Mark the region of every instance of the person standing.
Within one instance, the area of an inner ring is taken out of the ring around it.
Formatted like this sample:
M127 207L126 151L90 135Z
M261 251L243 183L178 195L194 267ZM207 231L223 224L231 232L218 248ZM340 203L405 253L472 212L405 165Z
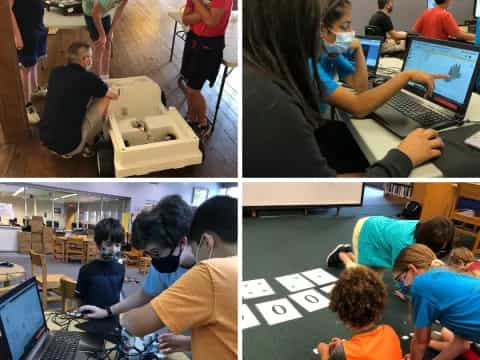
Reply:
M98 75L104 79L109 79L110 67L111 48L114 32L122 15L128 0L82 0L82 7L85 18L86 25L92 42L93 58L93 71ZM113 22L109 12L117 6L118 6L113 17Z
M38 123L40 119L39 115L32 103L32 96L46 96L46 89L39 87L38 80L38 62L39 58L46 55L47 43L47 36L48 32L43 23L44 11L43 5L41 0L9 0L15 43L17 50L18 61L20 65L20 72L25 102L27 116L29 123L33 125Z

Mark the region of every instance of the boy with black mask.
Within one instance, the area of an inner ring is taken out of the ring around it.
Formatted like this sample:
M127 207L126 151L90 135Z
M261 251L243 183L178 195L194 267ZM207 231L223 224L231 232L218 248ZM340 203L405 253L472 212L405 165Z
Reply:
M193 214L192 208L178 195L171 195L164 198L150 211L144 211L137 216L132 226L132 245L138 249L145 249L146 253L152 257L152 265L142 288L127 298L106 309L96 306L90 306L95 304L89 303L85 306L80 307L80 311L88 313L87 318L99 319L123 313L146 304L174 283L194 264L194 257L188 243L187 238Z
M81 267L78 277L75 293L80 302L84 304L91 304L101 308L107 308L119 301L125 275L125 267L119 261L121 253L121 244L124 240L125 235L123 227L118 220L111 218L105 218L96 225L94 237L99 253L99 258Z

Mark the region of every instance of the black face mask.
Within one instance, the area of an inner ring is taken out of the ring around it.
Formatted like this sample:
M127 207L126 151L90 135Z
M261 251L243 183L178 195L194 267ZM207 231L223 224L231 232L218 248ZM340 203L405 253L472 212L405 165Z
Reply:
M151 260L152 265L158 272L163 273L171 273L176 272L179 267L180 262L180 258L181 252L178 256L172 255L175 250L174 248L169 255L165 257L152 257L152 262Z

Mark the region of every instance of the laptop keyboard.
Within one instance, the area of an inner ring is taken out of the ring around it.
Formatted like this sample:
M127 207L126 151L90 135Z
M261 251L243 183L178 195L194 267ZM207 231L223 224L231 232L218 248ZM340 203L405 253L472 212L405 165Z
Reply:
M434 127L442 123L448 122L452 122L452 119L441 114L437 113L417 102L412 98L402 92L399 92L393 96L388 103L390 105L400 112L418 123L423 127Z
M77 351L80 341L81 333L75 332L59 331L54 333L46 349L42 356L42 360L62 360L73 359Z

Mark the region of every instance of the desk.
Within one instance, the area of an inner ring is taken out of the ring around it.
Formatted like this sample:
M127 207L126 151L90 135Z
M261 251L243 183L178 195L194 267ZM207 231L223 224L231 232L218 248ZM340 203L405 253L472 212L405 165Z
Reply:
M372 119L367 118L365 119L352 119L346 123L348 127L368 161L372 164L384 158L388 151L399 146L401 139L380 125ZM430 162L414 169L409 177L421 178L432 177L442 177L444 176L440 169ZM471 99L469 107L467 111L466 118L474 122L480 122L480 95L473 93ZM383 58L380 62L378 74L385 74L385 68L397 69L397 73L401 68L402 60L394 58Z
M14 287L18 285L15 280L21 279L25 280L26 275L25 270L22 266L16 264L12 267L0 267L0 294L8 291ZM15 281L14 285L11 281Z
M0 252L17 252L19 247L18 246L18 234L21 230L21 227L4 226L0 226Z
M227 78L238 65L238 13L233 10L225 36L225 48L223 52L223 58L222 63L224 66L221 82L213 119L210 121L212 125L212 132L214 131L223 93L225 83ZM172 62L176 38L179 38L185 41L186 34L184 29L178 31L178 24L182 25L180 10L170 10L167 15L174 20L174 29L172 39L170 55L169 61Z
M47 320L47 325L49 329L53 331L57 331L61 330L61 327L53 321L53 312L45 312L45 316ZM186 354L182 353L175 353L165 357L165 359L170 360L190 360ZM68 328L68 331L75 332L83 332L82 330L75 328L75 324L86 320L79 320L77 321L72 321ZM107 359L118 359L118 354L114 350ZM115 345L107 342L106 347L110 348Z

